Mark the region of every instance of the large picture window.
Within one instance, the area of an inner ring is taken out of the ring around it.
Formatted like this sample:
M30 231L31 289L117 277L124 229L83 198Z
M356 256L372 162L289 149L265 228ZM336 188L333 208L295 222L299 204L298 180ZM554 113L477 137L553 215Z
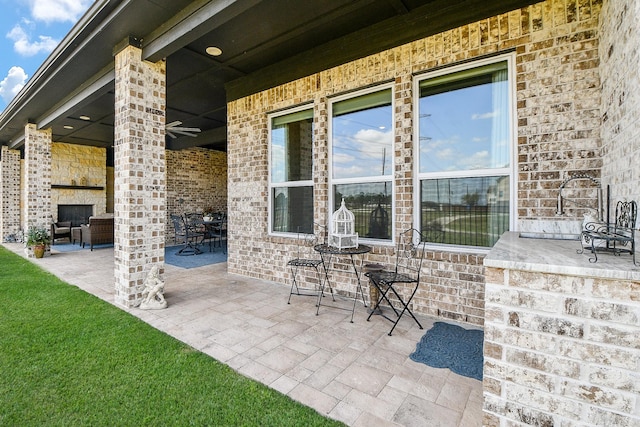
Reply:
M361 238L389 240L392 236L393 190L392 182L393 172L393 127L392 88L377 89L377 91L352 95L348 98L336 99L331 105L331 180L333 192L332 197L332 212L339 208L342 198L355 217L355 228Z
M418 101L418 151L419 195L418 222L425 236L438 235L441 243L464 246L492 247L503 232L510 229L512 196L512 112L509 77L509 59L505 58L499 61L421 79L417 83Z
M313 208L314 204L313 195L313 110L308 108L285 114L270 116L270 222L272 232L313 232Z

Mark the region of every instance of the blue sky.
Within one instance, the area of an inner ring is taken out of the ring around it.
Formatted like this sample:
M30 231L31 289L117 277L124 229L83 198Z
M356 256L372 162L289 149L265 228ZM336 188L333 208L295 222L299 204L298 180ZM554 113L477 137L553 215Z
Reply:
M93 2L92 0L0 0L0 112L5 109L11 100L33 75L50 53L64 37Z

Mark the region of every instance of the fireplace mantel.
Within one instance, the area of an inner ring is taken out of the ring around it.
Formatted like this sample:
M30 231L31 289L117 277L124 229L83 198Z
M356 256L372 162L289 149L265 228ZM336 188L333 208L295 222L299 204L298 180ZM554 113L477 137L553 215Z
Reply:
M72 185L56 184L52 184L51 187L53 189L66 189L87 190L104 190L104 186L92 186Z

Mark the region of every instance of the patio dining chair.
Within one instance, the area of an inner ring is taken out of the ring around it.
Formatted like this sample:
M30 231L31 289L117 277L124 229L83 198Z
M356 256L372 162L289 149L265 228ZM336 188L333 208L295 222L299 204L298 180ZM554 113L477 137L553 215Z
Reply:
M216 241L223 251L226 255L226 246L222 244L224 239L225 241L227 237L227 217L226 213L219 213L214 215L214 219L211 225L208 226L210 234L211 241L213 241L213 246L216 247Z
M196 234L200 234L201 238L198 242L196 239L196 245L203 245L207 240L209 245L209 250L211 253L212 234L210 229L207 225L204 220L204 215L201 213L186 213L185 218L186 225L188 230Z
M175 242L183 245L176 255L197 255L203 252L197 247L204 237L204 234L196 229L189 226L183 216L174 214L171 214L170 216L174 229Z
M377 289L377 299L367 319L368 322L373 314L377 313L394 324L388 334L390 336L404 314L408 313L422 330L423 327L410 309L411 302L420 284L421 269L425 251L423 236L418 230L411 228L400 234L396 249L396 262L393 270L384 270L370 271L364 274L370 279L370 283ZM389 317L379 306L384 302L392 311Z
M325 227L318 224L314 224L316 232L298 227L296 242L296 253L294 258L290 259L287 263L291 271L291 279L292 283L288 300L289 305L292 295L305 296L312 296L317 298L322 288L322 276L320 268L324 264L322 259L313 248L316 245L323 242L325 231ZM310 269L315 270L315 278L317 281L314 287L303 287L299 285L305 269Z

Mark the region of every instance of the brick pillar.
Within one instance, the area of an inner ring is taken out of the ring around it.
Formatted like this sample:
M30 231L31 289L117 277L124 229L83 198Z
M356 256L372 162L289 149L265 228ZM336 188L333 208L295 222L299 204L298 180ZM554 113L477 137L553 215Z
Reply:
M20 179L21 175L20 162L20 152L16 150L11 150L6 146L2 146L0 156L0 239L3 241L20 230Z
M25 128L25 177L26 197L24 209L24 225L26 229L33 226L49 228L51 222L51 158L52 136L51 129L38 130L35 124L27 124Z
M140 48L128 46L115 55L115 115L114 156L115 160L114 185L115 235L114 255L115 259L115 302L126 307L134 307L139 302L144 281L148 272L153 265L157 265L162 277L164 273L164 255L166 204L165 157L165 131L166 71L165 62L151 63L142 60Z

